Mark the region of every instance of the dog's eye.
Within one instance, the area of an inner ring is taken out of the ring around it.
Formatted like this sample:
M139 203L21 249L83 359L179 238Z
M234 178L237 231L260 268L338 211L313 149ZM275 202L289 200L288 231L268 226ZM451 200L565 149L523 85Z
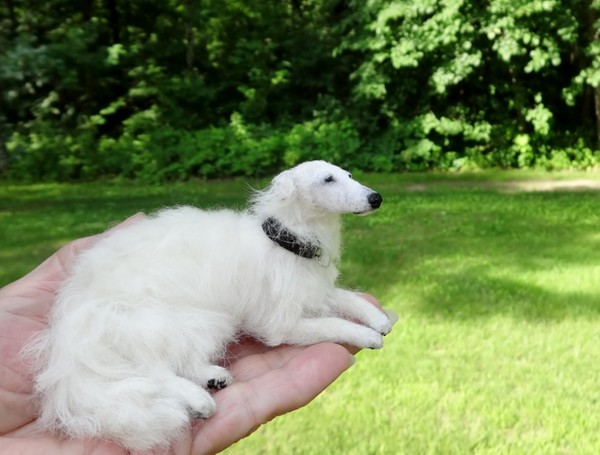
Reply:
M351 180L352 178L352 174L350 173L349 172L348 176Z
M333 176L331 175L327 177L324 180L325 183L330 183L335 182L335 180Z

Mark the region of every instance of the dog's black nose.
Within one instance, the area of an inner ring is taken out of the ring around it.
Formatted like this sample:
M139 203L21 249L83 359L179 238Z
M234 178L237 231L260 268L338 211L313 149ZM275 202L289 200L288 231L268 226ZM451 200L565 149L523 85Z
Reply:
M381 204L383 199L379 193L373 193L368 196L368 201L370 205L373 209L375 209L379 208Z

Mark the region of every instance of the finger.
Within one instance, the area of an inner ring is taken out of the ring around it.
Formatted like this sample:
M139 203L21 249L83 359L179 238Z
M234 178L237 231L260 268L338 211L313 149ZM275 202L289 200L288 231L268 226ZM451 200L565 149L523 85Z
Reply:
M229 368L233 365L238 363L242 359L249 356L264 353L273 348L267 346L255 339L247 336L243 336L234 343L230 344L227 349L222 366Z
M195 455L216 453L256 430L260 425L269 421L275 417L298 408L307 404L321 392L354 362L343 347L330 343L322 343L281 354L280 360L285 359L287 355L292 355L280 367L268 371L245 382L238 382L214 395L217 402L217 412L207 421L197 427L192 451Z
M375 306L380 309L382 309L382 307L379 301L372 295L367 293L361 292L358 293L358 294L365 299L371 303Z
M148 217L144 212L138 212L125 220L116 224L104 233L99 235L105 235L110 232L114 230L121 229L135 224Z
M46 436L43 437L38 436L34 437L0 437L0 453L7 454L36 454L55 455L78 454L101 455L126 455L126 451L115 443L106 441L88 440L68 440L62 441L57 438Z
M258 345L250 344L248 350L244 351L239 358L228 366L236 381L242 382L246 382L263 375L273 370L279 369L293 358L299 355L307 347L299 346L291 346L285 345L274 348L259 344Z

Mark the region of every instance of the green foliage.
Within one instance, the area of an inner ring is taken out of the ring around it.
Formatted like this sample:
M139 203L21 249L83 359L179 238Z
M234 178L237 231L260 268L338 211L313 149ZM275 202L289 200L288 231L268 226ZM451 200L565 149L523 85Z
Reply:
M183 180L191 176L211 177L241 175L254 176L270 172L279 165L283 148L281 135L271 134L269 129L246 125L239 114L233 114L229 125L220 128L214 127L193 131L188 131L168 126L160 129L151 129L142 127L145 122L152 121L155 111L151 110L128 120L124 132L118 140L104 139L99 144L104 158L112 162L117 161L127 177L131 177L147 182L154 182L174 180ZM107 163L106 169L110 172L111 166Z
M309 0L274 2L251 0L193 2L136 0L129 2L70 2L54 0L41 5L31 0L0 3L0 173L16 180L75 180L117 175L149 181L183 180L195 176L262 175L306 159L325 158L351 168L379 171L451 170L492 167L596 168L600 110L599 1L545 0L447 0L375 0L367 1Z
M322 122L317 119L299 124L294 126L285 137L285 144L284 163L288 166L292 166L306 160L320 159L335 162L343 161L349 165L356 162L357 153L361 145L360 139L357 130L347 118L337 122Z
M564 65L564 53L577 51L585 32L578 19L593 12L566 1L495 0L486 4L463 0L446 1L355 2L356 12L345 25L347 30L362 30L340 45L338 52L361 52L362 60L352 76L357 82L353 88L354 97L368 103L389 128L402 123L406 134L402 152L408 168L448 168L451 162L460 167L467 162L479 166L528 166L527 154L542 155L548 142L560 143L565 132L581 132L576 118L562 118L560 127L554 123L555 114L567 107L560 95L560 84L565 87L572 83L568 77L558 78L558 66ZM525 153L515 149L525 135L531 149ZM533 80L528 74L537 74Z

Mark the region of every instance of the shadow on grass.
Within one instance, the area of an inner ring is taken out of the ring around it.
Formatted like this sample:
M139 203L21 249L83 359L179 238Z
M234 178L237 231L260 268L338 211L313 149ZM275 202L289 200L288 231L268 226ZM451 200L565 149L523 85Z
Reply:
M600 314L600 193L592 192L569 193L558 192L506 194L485 190L445 190L437 192L398 193L389 195L381 213L362 226L360 220L349 220L346 239L350 260L344 264L345 281L384 295L393 295L396 302L411 301L404 310L413 311L432 317L464 319L501 315L542 321L576 317L597 318Z
M600 294L589 289L582 291L574 289L557 289L547 285L528 282L526 278L520 280L506 277L496 277L483 273L478 268L473 269L459 272L448 272L439 276L437 285L423 293L419 311L430 316L464 319L487 317L499 315L526 319L533 321L543 321L560 320L568 318L600 318ZM456 282L470 283L468 285L456 286Z

